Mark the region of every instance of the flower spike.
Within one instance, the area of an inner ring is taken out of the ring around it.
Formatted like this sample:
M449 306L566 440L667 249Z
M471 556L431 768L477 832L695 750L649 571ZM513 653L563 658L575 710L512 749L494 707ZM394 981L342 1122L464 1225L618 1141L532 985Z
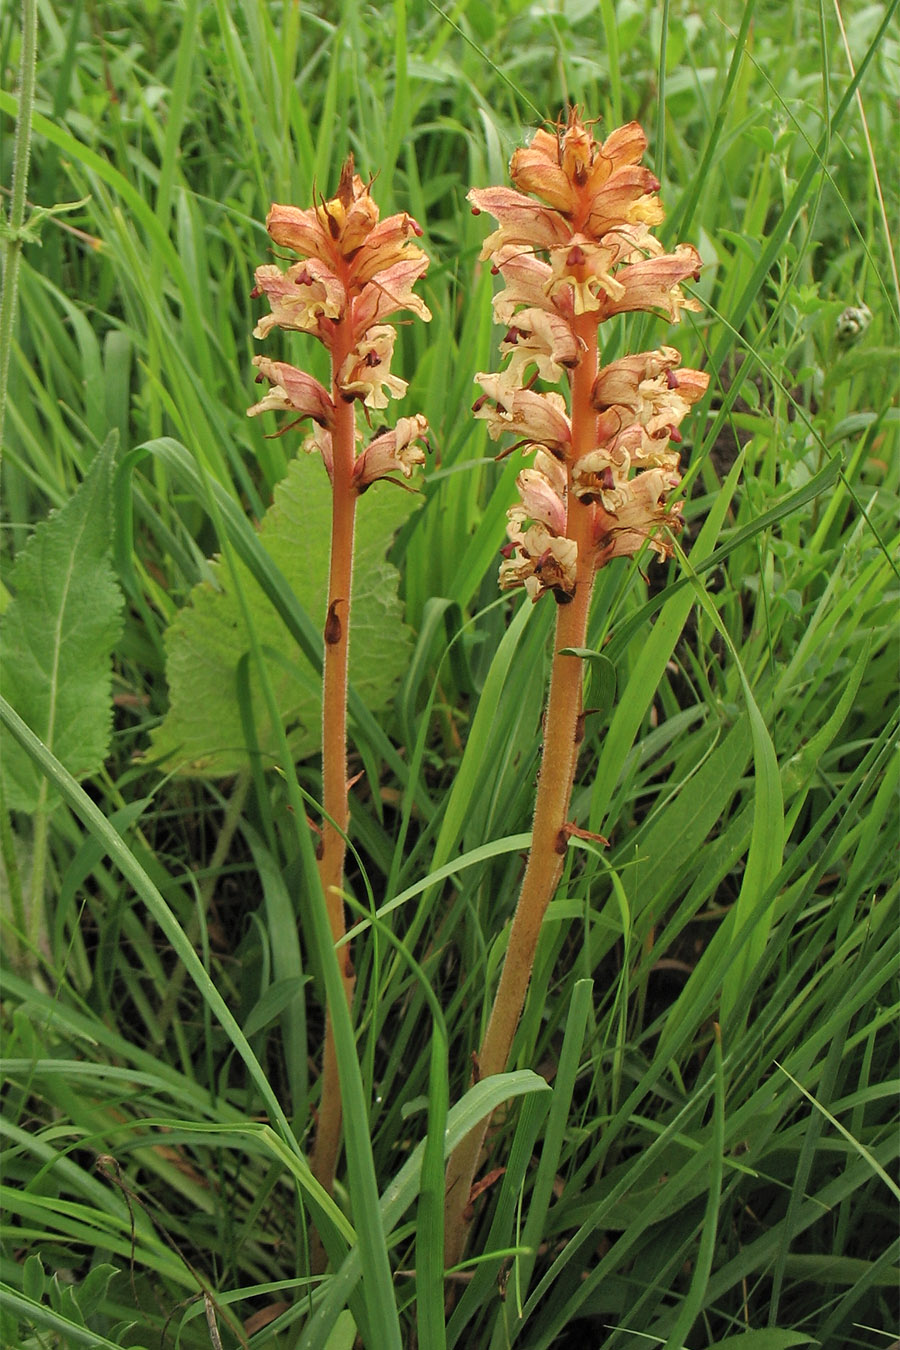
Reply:
M502 589L522 588L533 603L549 593L557 603L554 652L530 851L508 940L501 978L477 1062L482 1078L505 1070L531 975L543 916L560 879L569 838L601 839L569 822L569 809L583 724L581 651L586 647L589 609L596 572L614 559L652 553L663 559L673 553L672 536L680 527L679 425L707 388L707 374L680 366L680 353L673 346L628 356L600 368L598 327L613 315L640 310L663 313L673 322L700 305L682 291L682 283L699 275L700 257L690 243L666 253L651 231L663 218L657 177L640 163L648 142L639 124L631 122L599 142L576 108L551 130L543 129L511 158L512 185L472 189L468 195L474 213L487 212L498 221L479 254L504 283L493 302L495 318L507 328L500 346L504 369L475 376L483 391L473 407L494 441L508 433L535 461L517 475L518 500L510 509L499 580ZM458 1146L447 1165L444 1263L454 1266L462 1257L471 1215L467 1206L487 1129L486 1119ZM541 384L563 385L568 397Z
M423 231L411 216L403 212L381 220L368 184L355 172L352 156L344 164L335 195L306 209L274 203L265 222L273 243L297 256L286 268L270 262L256 269L254 295L265 297L270 311L255 324L254 337L265 338L276 328L307 333L328 348L331 364L331 390L293 366L261 356L253 358L261 380L269 380L269 393L248 410L251 416L275 410L294 414L281 434L308 418L313 426L303 448L320 453L332 487L332 526L326 618L323 633L322 829L317 854L322 896L331 933L337 943L346 931L342 894L346 838L350 820L347 765L348 652L352 623L353 549L356 507L361 495L380 477L396 483L408 478L425 457L421 445L429 428L423 415L400 418L395 428L376 436L361 454L357 453L364 436L357 424L357 404L366 416L406 394L407 382L390 372L397 331L387 320L404 310L428 321L431 312L412 288L428 269L428 258L417 242ZM341 1099L330 1004L327 1010L320 1105L311 1164L316 1179L331 1192L340 1143ZM351 1008L355 976L347 947L341 969L344 994ZM324 1268L324 1251L318 1246L313 1264Z
M683 311L700 309L697 301L683 294L681 283L699 275L700 259L692 245L683 244L667 255L649 229L663 217L655 175L639 164L648 142L637 122L613 131L601 144L574 108L554 131L538 130L529 146L514 153L510 173L515 186L474 189L468 194L474 210L494 214L500 227L485 240L481 255L505 283L493 301L496 318L508 328L499 350L509 359L501 373L476 376L485 392L474 406L475 416L486 421L492 440L509 432L524 439L525 446L542 446L568 467L560 499L568 513L578 504L592 511L590 527L581 529L582 566L594 571L614 557L640 551L648 544L661 557L671 552L669 543L652 541L680 523L677 513L666 514L665 506L678 486L678 424L707 388L706 373L678 368L679 353L670 347L621 359L593 375L589 405L576 432L561 395L532 388L536 380L571 383L587 352L596 350L596 326L613 315L638 310L661 311L676 323ZM503 560L501 586L522 584L534 599L552 588L536 584L523 559L538 543L520 530L512 556ZM660 469L667 475L665 493L655 481L637 489L635 474Z

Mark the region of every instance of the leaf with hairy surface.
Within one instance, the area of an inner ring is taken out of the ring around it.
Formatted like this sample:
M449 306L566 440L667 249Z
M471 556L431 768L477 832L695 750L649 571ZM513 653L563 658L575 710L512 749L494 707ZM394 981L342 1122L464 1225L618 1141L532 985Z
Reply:
M239 666L250 649L230 569L218 559L209 565L213 580L197 584L166 635L170 709L153 738L153 753L176 761L177 771L187 776L212 777L231 775L246 766L248 753L240 708ZM357 519L350 657L350 680L370 711L382 711L390 702L411 656L411 633L404 624L397 589L398 571L386 558L394 536L416 505L415 498L387 484L374 484L361 501ZM292 464L260 526L260 541L320 631L325 623L331 516L330 485L320 463L302 454ZM315 754L321 743L321 682L244 563L235 562L260 643L270 661L270 676L295 759ZM251 709L258 747L265 759L276 754L276 743L255 673L250 673Z
M97 455L87 476L67 504L38 524L12 569L8 583L13 596L0 622L0 679L5 697L36 734L77 780L100 769L108 751L112 720L110 656L122 628L122 597L113 571L111 491L115 442L112 435ZM0 733L3 789L6 807L30 813L51 801L39 769L22 748L4 732Z

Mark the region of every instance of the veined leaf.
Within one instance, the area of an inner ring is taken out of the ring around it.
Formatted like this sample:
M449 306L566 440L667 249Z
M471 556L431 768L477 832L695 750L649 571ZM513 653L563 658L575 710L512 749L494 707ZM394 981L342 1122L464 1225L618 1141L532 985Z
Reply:
M195 585L190 602L176 617L166 636L170 710L152 739L155 754L176 757L178 771L189 776L225 776L244 768L248 753L239 704L238 666L250 647L227 566L218 559L211 564L212 580ZM360 502L357 514L349 677L368 708L375 712L387 706L409 662L412 646L397 593L398 572L385 558L395 533L416 504L412 495L376 482ZM291 464L260 527L261 542L321 631L325 619L330 545L331 491L322 464L302 453ZM260 643L270 660L270 675L293 755L299 759L314 753L321 744L321 682L245 564L236 560ZM253 723L262 756L275 755L276 743L255 673L250 676Z
M0 678L6 699L76 780L98 771L107 753L111 730L111 653L121 631L122 598L112 567L111 491L115 441L112 435L97 455L90 471L70 500L39 524L14 565L9 580L13 597L0 621ZM2 741L2 777L6 806L33 813L51 790L30 756L3 730Z

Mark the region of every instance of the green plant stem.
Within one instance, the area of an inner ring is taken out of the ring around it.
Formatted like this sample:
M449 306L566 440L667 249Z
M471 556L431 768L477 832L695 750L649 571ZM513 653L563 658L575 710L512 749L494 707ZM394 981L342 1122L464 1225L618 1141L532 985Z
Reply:
M26 939L26 913L23 885L9 813L5 805L3 790L0 781L0 855L7 882L11 923L2 915L6 957L14 967L21 961L21 942Z
M34 100L36 56L37 12L36 0L22 0L22 48L20 65L19 102L16 124L11 202L3 256L2 289L0 293L0 459L2 457L11 347L17 308L18 273L22 247L22 232L25 215L31 140L31 122Z
M505 1071L528 989L543 918L562 874L567 842L566 825L582 728L582 666L579 658L562 654L566 648L585 646L594 572L590 511L568 492L567 535L578 543L576 586L572 602L560 606L557 619L543 749L530 852L511 928L501 978L476 1065L481 1079ZM449 1160L446 1179L445 1260L450 1267L463 1256L471 1220L468 1199L489 1124L488 1117L462 1141ZM585 348L572 382L572 446L569 474L571 488L571 465L595 446L596 417L589 398L598 367L597 325L589 312L576 318L576 331Z
M349 639L354 531L357 494L351 479L355 460L355 429L354 404L343 399L336 376L352 345L352 327L349 319L339 325L332 351L332 381L336 415L333 433L333 508L328 603L325 631L323 674L323 821L319 868L332 937L336 945L346 932L342 887L349 813L347 782L347 707ZM339 1148L342 1106L331 1011L327 1010L319 1115L310 1166L317 1180L331 1194ZM346 945L339 955L344 994L351 1009L355 980L350 950Z
M49 834L49 817L47 807L48 785L46 779L41 779L38 800L33 814L32 859L27 916L27 927L28 961L37 961L40 949L46 956L50 955L49 946L46 940L44 903L46 870Z
M16 319L18 294L18 276L23 240L31 141L31 122L34 100L36 64L37 10L36 0L22 0L22 44L10 209L3 252L2 286L0 290L0 459L2 461L11 351ZM41 798L34 819L30 892L26 926L27 961L34 962L43 924L44 882L48 841L48 822L45 804L46 786L45 780L41 785Z

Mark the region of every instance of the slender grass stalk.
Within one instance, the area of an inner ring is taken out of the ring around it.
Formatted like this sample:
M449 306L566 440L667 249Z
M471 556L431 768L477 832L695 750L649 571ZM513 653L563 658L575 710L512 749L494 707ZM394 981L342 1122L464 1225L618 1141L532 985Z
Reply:
M35 0L22 0L22 44L19 85L19 103L16 123L13 176L9 217L4 229L2 280L0 284L0 463L2 461L12 339L15 330L18 294L18 275L22 249L31 143L31 119L34 101L37 27L37 6ZM30 892L30 904L26 915L18 869L10 842L5 806L0 800L0 809L3 813L2 850L5 869L10 876L14 919L19 932L26 935L26 944L34 952L42 924L44 879L47 847L46 811L36 812Z

